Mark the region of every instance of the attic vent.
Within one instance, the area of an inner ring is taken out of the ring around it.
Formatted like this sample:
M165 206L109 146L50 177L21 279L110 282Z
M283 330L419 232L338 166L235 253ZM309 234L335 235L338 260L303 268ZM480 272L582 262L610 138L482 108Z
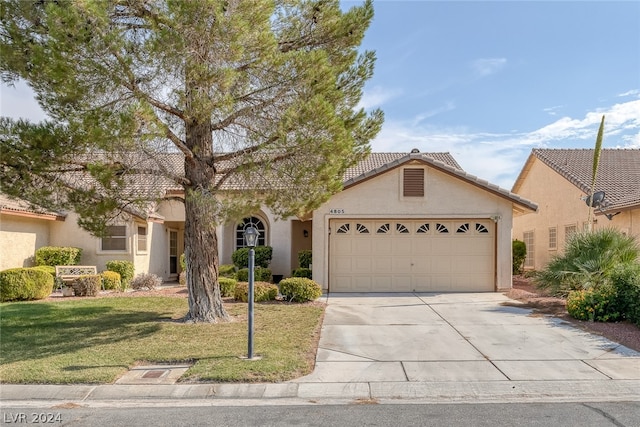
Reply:
M416 153L420 153L419 149L415 148L414 147L411 151L411 153L415 154Z
M424 169L407 168L403 170L403 195L406 197L424 197Z

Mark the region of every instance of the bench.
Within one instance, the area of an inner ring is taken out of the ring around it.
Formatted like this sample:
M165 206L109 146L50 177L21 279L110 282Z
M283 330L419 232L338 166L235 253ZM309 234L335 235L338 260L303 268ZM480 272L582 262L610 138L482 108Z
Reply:
M85 275L97 275L97 266L87 266L69 265L67 266L56 266L56 278L62 280L65 284Z

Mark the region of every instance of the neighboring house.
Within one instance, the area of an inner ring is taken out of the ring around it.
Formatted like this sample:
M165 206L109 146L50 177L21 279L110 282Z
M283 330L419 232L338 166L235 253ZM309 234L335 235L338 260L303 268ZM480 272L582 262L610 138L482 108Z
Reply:
M591 192L592 170L594 149L533 149L514 185L512 191L528 199L535 200L539 206L538 214L515 217L514 222L514 237L525 242L527 246L527 256L524 267L531 270L544 268L554 255L561 254L568 236L575 231L587 228L589 213L589 209L585 202L585 197ZM640 240L640 149L602 149L600 158L595 191L604 191L605 197L602 207L594 210L594 229L606 227L614 227L626 234L635 236Z
M273 246L273 260L270 267L274 275L290 276L297 263L297 255L300 250L313 249L313 278L330 292L492 291L511 288L511 257L512 221L514 214L532 213L538 208L533 202L464 172L449 153L420 153L415 150L410 153L374 153L344 174L344 189L307 217L279 220L266 208L249 218L218 227L219 262L229 264L234 250L245 246L243 231L248 224L253 224L261 232L259 244ZM50 227L48 244L59 246L79 246L83 248L83 264L97 265L100 271L109 259L128 259L135 263L136 273L149 272L157 274L167 280L174 279L179 272L178 258L184 247L184 208L179 201L167 200L155 207L152 215L131 214L113 225L111 238L98 239L79 229L73 213L68 214L65 221ZM6 248L4 237L0 243L3 253ZM180 195L169 189L174 197Z

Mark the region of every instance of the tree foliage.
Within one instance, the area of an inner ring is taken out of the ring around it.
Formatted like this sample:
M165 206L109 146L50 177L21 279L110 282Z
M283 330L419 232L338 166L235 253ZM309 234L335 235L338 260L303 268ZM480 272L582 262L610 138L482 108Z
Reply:
M4 83L22 79L28 82L51 121L37 124L3 118L0 122L0 174L4 192L50 209L72 209L81 215L80 225L98 235L105 232L107 221L123 213L143 216L157 207L157 201L179 191L178 199L185 202L185 247L190 309L188 318L199 322L226 318L219 295L215 226L251 214L262 204L271 208L278 216L301 215L315 209L341 188L343 172L368 153L368 143L378 132L382 122L382 111L367 112L357 108L365 81L372 76L375 53L357 51L374 12L371 0L343 12L338 0L112 0L96 1L62 0L11 0L1 3L0 70Z

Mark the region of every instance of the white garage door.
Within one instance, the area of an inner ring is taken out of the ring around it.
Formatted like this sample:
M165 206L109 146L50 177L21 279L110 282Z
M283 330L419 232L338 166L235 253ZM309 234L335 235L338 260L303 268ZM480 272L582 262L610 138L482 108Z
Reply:
M417 292L494 291L494 272L495 234L493 221L483 219L473 220L370 220L332 219L330 223L330 292Z

